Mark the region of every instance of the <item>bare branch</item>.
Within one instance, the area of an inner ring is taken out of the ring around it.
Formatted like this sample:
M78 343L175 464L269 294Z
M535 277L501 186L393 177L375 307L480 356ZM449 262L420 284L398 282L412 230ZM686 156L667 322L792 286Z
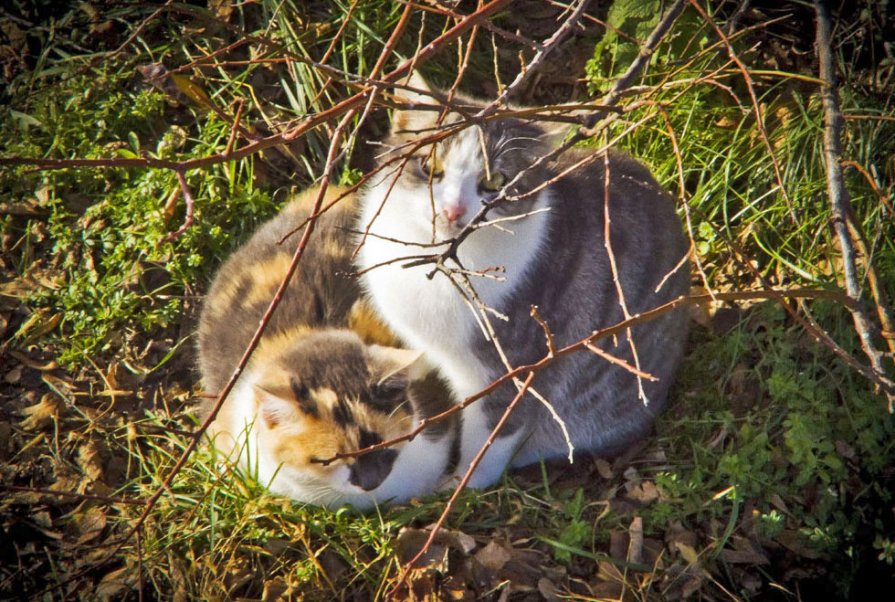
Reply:
M883 364L884 354L876 348L874 337L877 330L861 303L862 293L855 258L855 241L851 234L860 232L853 216L850 198L843 181L841 159L842 151L841 142L843 121L835 82L836 78L832 52L830 47L831 29L829 10L825 0L815 0L814 4L817 18L817 49L820 66L820 76L825 82L822 88L825 127L824 134L824 149L827 177L827 188L832 211L832 225L837 237L842 255L843 275L847 294L856 304L851 310L851 315L865 355L869 358L872 369L880 380L886 384L884 391L888 399L889 412L895 411L895 384L888 378L886 368Z

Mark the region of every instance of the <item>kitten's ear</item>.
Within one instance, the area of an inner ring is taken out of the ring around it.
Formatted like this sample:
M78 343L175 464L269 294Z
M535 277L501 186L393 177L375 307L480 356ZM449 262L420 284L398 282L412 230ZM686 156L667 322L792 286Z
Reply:
M254 386L258 415L268 429L275 429L279 424L295 419L298 415L299 410L295 402L284 392L278 392L274 389L269 389L257 384Z
M401 109L395 109L391 122L391 134L397 134L413 133L426 130L435 127L439 111L428 109L416 109L412 107ZM420 104L437 104L437 99L431 88L422 76L417 71L413 71L406 84L408 88L395 88L394 93L396 99L403 104L415 105Z
M387 347L376 345L369 345L368 350L371 361L376 368L379 382L383 382L389 379L402 377L412 381L421 370L428 370L423 359L423 352L419 351L392 347Z

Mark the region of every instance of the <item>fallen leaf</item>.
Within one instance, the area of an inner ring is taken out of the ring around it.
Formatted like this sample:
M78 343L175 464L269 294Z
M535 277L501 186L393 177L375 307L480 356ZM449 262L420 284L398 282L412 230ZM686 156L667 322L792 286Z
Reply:
M538 580L537 587L538 591L543 599L549 602L559 600L558 591L556 584L546 578L541 578Z
M598 564L597 578L609 582L622 584L626 581L624 575L621 571L615 564L607 561L599 561Z
M23 366L19 364L10 370L4 375L4 379L7 383L12 384L16 384L20 381L22 376Z
M805 558L812 559L820 558L822 554L819 550L810 545L806 537L797 531L793 530L786 530L775 538L776 541L794 553Z
M14 350L10 350L9 354L27 367L43 372L51 371L58 368L58 364L54 359L47 362L36 360L24 354Z
M77 461L86 476L94 481L98 481L102 480L103 474L103 469L100 451L97 445L94 441L88 441L79 447Z
M596 600L620 600L623 598L624 588L620 582L616 581L602 581L602 582L589 586L590 593Z
M727 562L735 564L768 565L770 562L766 555L748 539L741 536L734 536L732 539L733 548L726 548L721 551L721 557Z
M614 531L610 533L610 557L617 561L622 562L626 559L629 542L629 536L627 533L619 531Z
M683 598L689 598L701 589L703 581L703 576L700 574L691 574L683 584L681 590Z
M595 463L598 473L604 480L611 480L614 476L610 463L600 458L596 458Z
M689 565L698 565L699 559L695 548L681 541L677 541L673 543L673 547L684 559Z
M657 500L660 495L656 485L651 481L644 481L632 487L627 494L627 497L638 501L647 504Z
M50 332L56 328L62 319L62 312L53 312L47 308L40 308L32 313L21 325L14 336L26 343L31 342Z
M463 549L450 531L439 531L431 544L413 564L414 568L430 567L442 572L448 572L448 554L452 548ZM426 544L430 536L430 531L423 529L408 528L400 529L396 543L396 551L399 561L405 565L415 559Z
M47 426L57 419L64 405L58 397L50 393L46 393L37 404L25 408L21 411L27 416L20 424L25 430L40 430Z
M290 588L288 584L281 579L273 579L264 581L262 596L262 602L271 602L287 598Z
M481 550L475 554L475 559L484 567L494 571L499 571L509 561L512 556L511 550L492 540Z
M133 579L130 578L128 567L124 567L112 571L104 576L99 583L93 593L101 600L117 600L127 598L124 594L132 589Z
M638 564L643 562L643 522L641 517L637 516L633 518L629 528L629 535L630 539L627 554L627 561Z
M33 512L31 515L32 521L37 525L44 528L50 528L53 526L51 517L48 511L41 511L37 512Z
M100 535L106 526L107 522L106 514L100 506L94 506L82 512L77 513L73 515L70 523L79 544L93 540Z

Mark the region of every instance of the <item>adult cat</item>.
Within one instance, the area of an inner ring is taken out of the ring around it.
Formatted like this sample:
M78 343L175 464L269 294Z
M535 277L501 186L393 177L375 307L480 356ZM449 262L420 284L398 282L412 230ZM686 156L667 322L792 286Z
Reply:
M683 295L689 286L688 245L671 199L641 164L619 152L595 156L592 150L572 149L548 165L535 162L551 150L551 133L535 119L501 118L467 125L456 110L444 114L418 106L444 98L415 75L407 91L398 93L409 106L394 113L379 172L363 192L358 230L362 232L357 262L365 289L379 314L408 347L424 350L461 398L477 393L507 370L498 350L479 325L488 317L499 345L512 367L529 363L546 355L544 328L530 315L535 305L559 348L621 321L626 315L634 315ZM681 358L687 330L687 314L675 310L629 330L627 335L595 341L597 347L656 379L652 381L585 351L565 356L537 374L533 386L555 409L576 451L613 454L647 433L663 404ZM505 468L570 455L566 432L545 404L529 394L512 415L469 483L476 488L496 481ZM517 390L509 382L464 410L459 475L467 469ZM474 229L433 276L433 264L411 265L405 258L441 252L471 221ZM464 98L453 99L473 115L483 104ZM484 209L485 220L476 224L475 216Z

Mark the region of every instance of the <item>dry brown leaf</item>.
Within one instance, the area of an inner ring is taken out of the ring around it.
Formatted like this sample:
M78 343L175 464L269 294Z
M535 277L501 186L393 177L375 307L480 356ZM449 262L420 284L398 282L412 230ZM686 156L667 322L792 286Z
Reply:
M600 458L596 458L595 463L598 473L604 480L611 480L614 476L610 463Z
M208 4L208 8L214 15L218 19L225 22L229 21L234 9L234 4L233 0L209 0Z
M558 595L558 588L551 580L542 577L538 580L537 589L542 598L548 602L552 602L560 599Z
M98 445L93 441L88 441L79 447L77 461L86 476L93 481L98 481L102 480L103 474L103 468L100 451Z
M656 486L652 481L643 481L643 482L633 486L627 494L627 497L646 504L656 501L660 496L659 491Z
M41 375L41 379L52 389L65 398L71 399L73 395L77 392L76 386L71 382L53 374L47 373Z
M629 536L627 533L619 531L614 531L610 533L610 556L615 560L621 562L625 561L629 544Z
M766 555L749 540L741 536L732 537L733 549L727 548L721 551L721 557L727 562L734 564L767 565L771 563Z
M638 564L643 562L643 522L641 517L635 515L629 527L629 535L630 539L627 552L627 561Z
M19 423L25 430L41 430L53 422L58 416L64 406L61 400L55 395L50 393L46 393L37 404L24 408L22 411L27 417Z
M112 571L105 575L95 589L94 593L99 600L120 600L126 597L124 594L132 589L133 581L127 567L123 567Z
M71 527L77 537L77 543L84 543L93 540L101 534L107 523L107 519L105 511L97 505L82 512L79 512L72 516L71 523Z
M22 324L16 333L15 337L27 343L33 341L50 332L56 328L62 319L62 312L53 312L47 308L40 308L32 313Z
M16 384L20 381L22 376L23 366L19 364L14 367L10 370L4 375L4 379L7 383L12 384Z
M697 566L699 562L699 558L695 548L681 541L676 541L672 543L673 548L680 554L689 565Z
M792 552L805 558L812 559L820 558L822 555L820 551L810 545L805 536L794 530L786 530L774 539Z
M10 349L9 354L27 367L43 372L46 372L58 368L58 364L54 359L47 362L36 360L23 353Z
M31 513L31 518L36 525L43 528L50 528L53 526L52 519L48 511L40 511Z
M287 583L281 579L265 580L263 587L262 600L264 602L271 602L283 599L287 599L291 589Z
M607 561L599 561L598 564L597 578L601 580L620 584L625 582L624 574L621 571L615 564Z
M494 571L499 571L512 558L512 550L492 540L481 550L475 554L475 559L484 567Z
M415 567L430 567L446 573L448 569L448 555L452 547L460 547L450 531L439 531L433 542L413 565ZM396 542L396 552L399 560L402 564L406 564L413 560L428 541L430 533L427 529L402 528L399 532Z
M624 587L619 581L603 581L601 582L590 586L590 593L596 600L619 600L623 598Z
M703 574L690 574L682 586L681 591L683 598L689 598L701 589L703 581Z

